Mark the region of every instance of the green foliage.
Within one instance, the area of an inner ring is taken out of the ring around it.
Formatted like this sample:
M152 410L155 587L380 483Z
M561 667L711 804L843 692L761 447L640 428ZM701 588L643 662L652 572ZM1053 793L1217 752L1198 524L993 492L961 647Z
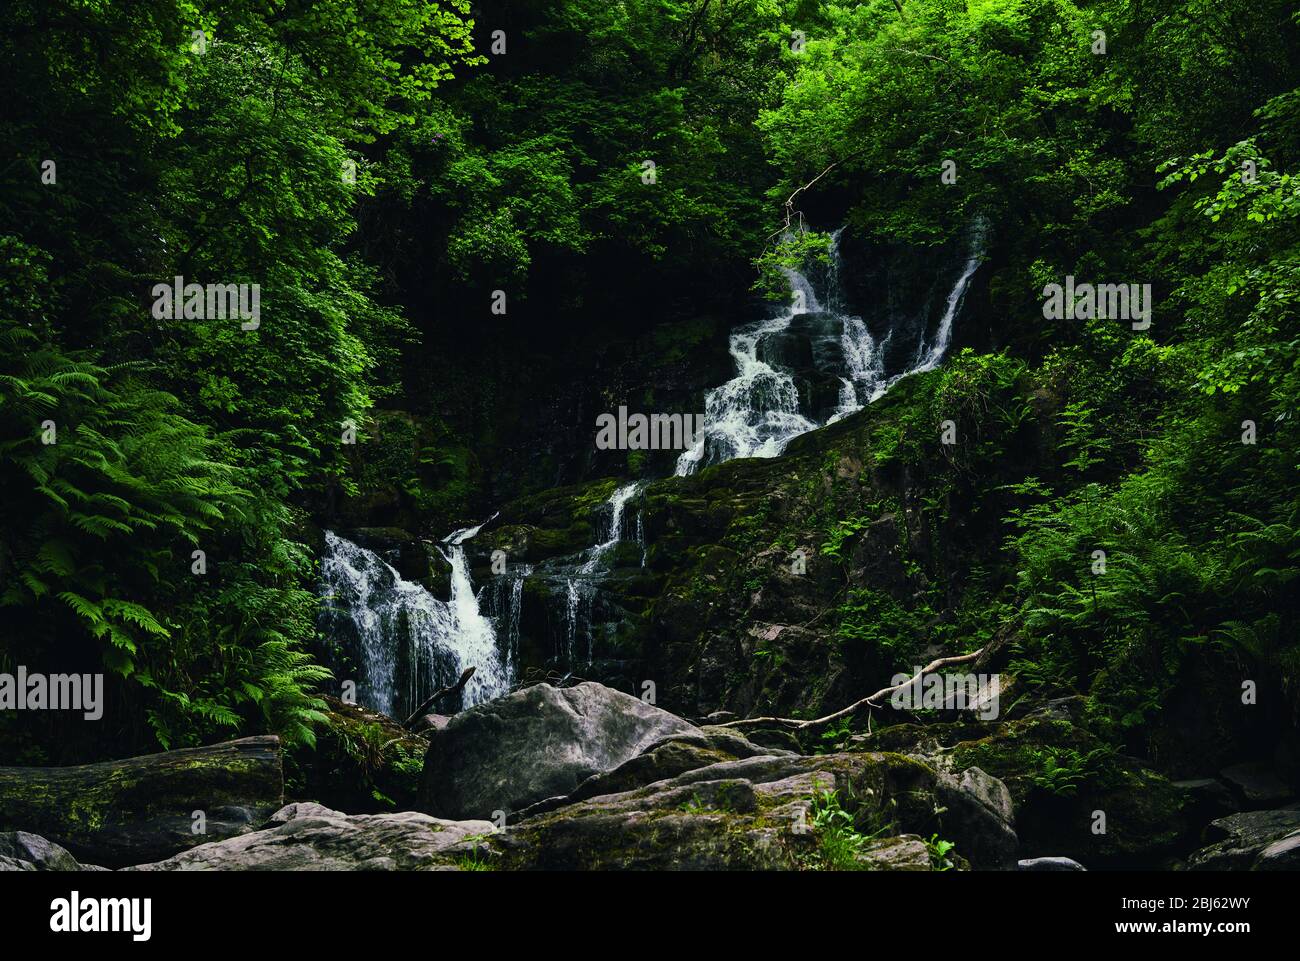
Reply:
M360 148L403 128L457 65L472 64L466 3L374 0L362 6L339 0L269 9L236 1L199 6L184 0L97 5L56 0L11 4L0 32L0 69L14 104L0 126L16 150L0 201L7 233L0 237L0 471L6 494L0 533L0 603L6 610L4 662L111 672L117 744L69 737L66 755L191 744L244 731L273 730L290 742L309 742L322 707L310 689L328 674L306 652L315 634L314 568L299 541L305 502L346 476L340 427L396 388L393 362L410 335L398 311L378 299L378 271L348 248L356 203L376 188ZM262 293L258 328L242 330L239 318L162 319L152 311L153 288L177 276L190 283L257 284ZM193 549L206 553L207 573L191 573ZM57 443L41 443L46 420L53 421ZM48 158L58 162L52 183L43 179ZM358 166L356 183L343 175L349 160Z
M883 591L865 588L851 591L845 603L837 609L836 635L842 644L857 646L875 656L882 656L887 663L899 668L910 668L920 648L919 628L934 612L927 610L917 610L908 608Z
M1070 748L1036 750L1030 753L1035 765L1025 773L1027 778L1036 786L1050 793L1063 797L1073 797L1081 786L1090 778L1105 778L1105 763L1111 756L1111 752L1104 748L1097 748L1085 754Z
M929 837L925 843L930 856L932 867L937 871L951 870L955 866L953 861L948 856L955 847L955 843L941 839L936 832Z
M856 814L843 806L838 791L824 789L814 792L810 799L811 824L816 838L819 866L828 870L850 871L864 869L864 865L858 860L858 856L868 844L888 830L888 825L864 825L861 821L864 812L860 806ZM871 828L864 833L863 826Z
M887 590L855 584L832 613L843 649L909 668L925 643L970 649L1010 630L1017 679L1040 693L1086 693L1096 730L1137 749L1179 693L1208 666L1265 682L1272 721L1300 721L1300 518L1296 400L1300 393L1300 37L1293 5L1051 0L873 0L857 4L656 0L485 3L480 20L508 24L508 57L476 54L464 0L345 0L264 6L240 2L17 0L0 28L0 73L13 97L0 129L14 149L0 197L0 604L6 612L1 660L109 670L127 708L115 743L180 745L258 729L309 742L324 671L309 659L315 613L307 518L341 495L364 502L396 491L402 509L426 519L463 515L483 492L482 450L510 443L490 394L511 375L428 358L421 333L482 327L482 294L501 287L558 330L582 306L645 308L749 289L783 299L782 268L824 259L827 239L802 213L847 224L857 240L933 248L982 223L989 243L979 293L988 314L941 368L905 379L872 408L860 498L829 498L806 478L822 558L847 568L858 538L887 511L895 520L900 578ZM1155 322L1144 332L1114 320L1045 320L1039 292L1066 276L1152 284ZM262 324L251 332L229 318L162 319L151 312L151 289L182 274L187 281L259 284ZM683 589L701 598L769 544L794 549L788 529L773 534L774 500L735 504L724 547L703 558L719 576ZM704 320L627 333L673 365L685 365L718 325ZM1071 792L1092 761L1056 754L1034 768L1047 790ZM858 842L823 800L835 860L846 864ZM590 486L578 516L590 516L615 483ZM752 594L765 580L744 565L729 583ZM361 429L356 449L339 443L347 421ZM208 574L191 574L192 550L205 551ZM1089 50L1097 28L1109 37L1105 57ZM956 444L936 442L944 421L956 425ZM57 183L41 182L47 158L58 161Z
M300 547L288 540L286 510L251 490L246 473L223 462L224 448L202 428L176 413L176 399L147 386L131 367L112 371L45 346L27 329L7 325L0 333L4 348L0 362L0 474L5 480L0 567L5 574L0 602L16 635L8 656L47 662L57 638L71 653L83 648L96 666L144 689L147 720L163 746L185 744L245 725L281 733L288 741L307 740L320 705L307 691L328 673L310 663L300 645L312 635L315 597L299 586L307 566ZM202 550L213 569L202 576L192 573L192 550ZM238 544L237 560L226 559Z

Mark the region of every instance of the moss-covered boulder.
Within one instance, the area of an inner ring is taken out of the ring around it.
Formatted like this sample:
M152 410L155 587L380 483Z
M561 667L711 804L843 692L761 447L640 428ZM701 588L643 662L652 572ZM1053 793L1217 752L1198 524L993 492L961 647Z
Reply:
M594 797L529 818L492 837L489 864L506 869L864 869L916 868L915 848L908 857L888 855L880 839L909 834L934 840L932 867L945 867L940 849L954 853L946 866L1013 867L1017 843L1014 832L981 802L946 775L925 764L898 754L840 754L817 757L754 757L716 763L625 792Z
M954 772L976 767L1002 781L1010 792L1023 857L1067 856L1088 866L1151 867L1189 849L1194 825L1188 816L1188 793L1140 761L1120 754L1066 717L1042 714L999 723L899 724L850 740L853 747L864 750L904 750Z

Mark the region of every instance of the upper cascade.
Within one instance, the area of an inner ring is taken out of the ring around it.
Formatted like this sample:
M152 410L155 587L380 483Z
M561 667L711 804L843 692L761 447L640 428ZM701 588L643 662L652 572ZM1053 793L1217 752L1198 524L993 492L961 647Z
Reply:
M791 304L775 316L741 325L731 333L730 348L737 375L705 394L705 429L696 444L679 456L674 473L688 476L703 466L739 457L775 457L794 437L843 418L882 396L904 376L933 369L941 362L951 343L955 322L985 251L985 222L978 218L969 229L965 253L932 335L927 331L926 310L891 314L877 337L863 318L847 311L841 279L842 259L840 245L843 227L831 234L822 293L804 271L784 268L791 292ZM807 361L818 373L839 379L838 396L830 410L821 409L802 393L796 367L804 356L791 347L801 338L808 343ZM900 351L914 340L916 346L899 363Z

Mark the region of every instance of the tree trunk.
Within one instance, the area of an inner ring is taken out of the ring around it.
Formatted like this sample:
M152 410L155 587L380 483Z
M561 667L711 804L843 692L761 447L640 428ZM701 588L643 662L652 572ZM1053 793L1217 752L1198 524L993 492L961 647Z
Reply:
M283 805L283 776L279 737L257 736L218 744L87 765L48 768L0 767L0 831L24 830L62 845L83 862L116 867L159 860L208 841L222 839L253 830Z

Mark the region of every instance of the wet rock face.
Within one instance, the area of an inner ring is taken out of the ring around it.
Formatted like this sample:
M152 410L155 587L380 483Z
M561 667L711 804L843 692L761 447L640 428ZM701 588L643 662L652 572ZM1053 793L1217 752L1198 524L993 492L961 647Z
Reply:
M820 424L836 411L840 397L841 377L848 375L840 345L842 319L827 312L796 314L786 329L766 337L758 346L757 357L766 363L789 371L798 390L800 411Z
M631 696L594 683L586 683L560 690L548 684L536 685L456 715L443 730L432 733L426 757L420 803L423 810L448 818L492 817L494 811L514 812L549 797L568 794L589 777L615 768L667 736L697 732L689 722Z

